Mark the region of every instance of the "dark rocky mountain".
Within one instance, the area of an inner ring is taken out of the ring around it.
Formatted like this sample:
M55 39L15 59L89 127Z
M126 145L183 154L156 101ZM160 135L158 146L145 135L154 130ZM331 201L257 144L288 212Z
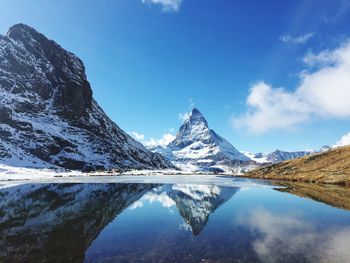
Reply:
M103 111L94 99L92 90L85 74L85 67L80 59L34 29L26 25L19 24L10 28L5 36L0 36L0 162L23 166L46 167L51 165L70 169L89 170L118 168L123 169L160 169L173 166L160 155L149 151L142 145L133 139L116 125Z

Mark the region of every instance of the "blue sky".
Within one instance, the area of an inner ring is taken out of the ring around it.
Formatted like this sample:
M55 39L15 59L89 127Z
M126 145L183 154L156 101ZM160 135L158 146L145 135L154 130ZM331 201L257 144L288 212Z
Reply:
M74 0L49 1L45 0L1 0L0 32L4 34L11 25L21 22L33 27L80 57L85 63L88 78L92 86L95 98L111 118L127 132L136 132L144 135L144 141L161 138L165 133L175 133L181 124L179 114L186 112L193 103L206 117L211 128L227 139L240 150L261 151L267 152L276 149L294 150L316 148L326 144L333 144L350 131L350 105L345 104L345 99L350 99L350 83L343 72L348 70L348 40L350 36L350 0L293 0L289 1L271 0L262 1L202 0Z

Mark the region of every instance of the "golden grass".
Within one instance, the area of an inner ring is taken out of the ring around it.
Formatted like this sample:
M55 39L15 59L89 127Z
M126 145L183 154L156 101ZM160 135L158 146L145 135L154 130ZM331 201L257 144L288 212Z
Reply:
M292 160L287 161L280 163L271 165L256 169L245 174L244 177L267 179L286 180L304 182L340 184L350 186L350 146L346 146L330 150L326 152L315 154Z

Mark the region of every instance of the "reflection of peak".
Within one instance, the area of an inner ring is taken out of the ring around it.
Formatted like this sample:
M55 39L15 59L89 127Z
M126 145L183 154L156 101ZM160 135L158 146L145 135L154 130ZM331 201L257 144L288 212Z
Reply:
M180 215L182 216L185 222L191 229L194 235L198 235L203 230L207 223L210 215L220 206L231 198L240 188L228 187L224 187L213 185L202 185L180 184L174 185L166 184L153 189L145 194L140 201L136 202L130 206L130 209L135 209L144 206L142 202L147 201L151 202L158 201L163 207L168 208L172 207L176 205Z
M209 220L209 216L220 206L231 198L238 190L238 188L226 187L222 187L210 185L173 185L172 190L168 194L175 202L180 214L184 219L186 223L190 226L194 235L198 235L204 228Z
M23 185L0 190L0 213L0 235L5 238L0 239L0 262L14 262L21 261L44 262L82 262L87 248L105 226L127 207L140 198L143 194L152 189L155 185L147 184L49 184L45 185Z

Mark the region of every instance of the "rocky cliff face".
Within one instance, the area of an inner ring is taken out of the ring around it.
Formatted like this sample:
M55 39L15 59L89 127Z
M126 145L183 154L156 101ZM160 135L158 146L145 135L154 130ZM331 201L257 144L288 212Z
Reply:
M116 124L109 119L92 96L92 90L85 74L85 69L81 60L29 26L19 24L10 28L5 36L0 36L0 161L15 165L36 166L43 166L52 165L72 169L90 170L118 168L123 169L150 169L171 167L171 164L158 154L149 151L119 128Z

